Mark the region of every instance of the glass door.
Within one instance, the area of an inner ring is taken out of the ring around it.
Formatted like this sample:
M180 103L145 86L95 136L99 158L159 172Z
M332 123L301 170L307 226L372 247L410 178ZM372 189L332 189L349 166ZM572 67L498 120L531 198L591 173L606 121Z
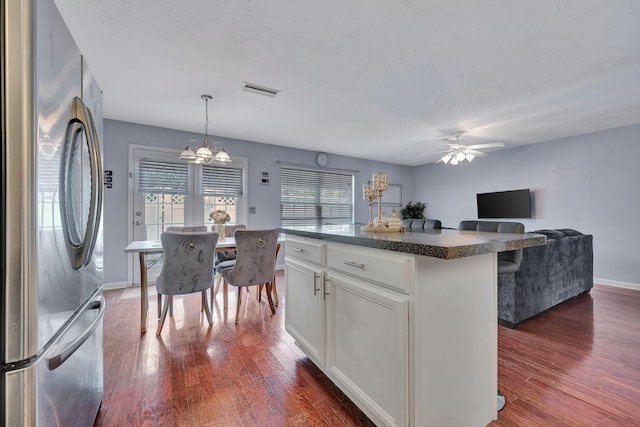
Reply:
M171 226L194 226L194 197L190 191L193 187L193 172L190 163L179 160L177 151L158 148L147 148L132 147L133 166L132 179L133 191L132 204L130 208L133 212L133 240L159 240L161 233ZM147 260L150 265L148 272L149 283L154 283L161 270L161 255L149 255ZM133 275L133 283L139 283L139 263L135 260Z

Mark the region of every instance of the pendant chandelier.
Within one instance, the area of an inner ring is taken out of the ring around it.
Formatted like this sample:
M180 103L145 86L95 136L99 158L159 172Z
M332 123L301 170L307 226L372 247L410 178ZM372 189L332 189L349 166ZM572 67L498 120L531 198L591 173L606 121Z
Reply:
M213 98L209 95L204 94L200 96L205 102L205 136L202 144L198 145L198 141L192 139L188 141L187 145L181 153L178 159L189 161L192 163L200 164L205 163L216 163L223 164L230 163L231 159L225 150L223 144L217 141L212 144L209 143L208 138L208 126L209 122L208 111L208 101ZM195 143L195 148L191 149L190 144Z

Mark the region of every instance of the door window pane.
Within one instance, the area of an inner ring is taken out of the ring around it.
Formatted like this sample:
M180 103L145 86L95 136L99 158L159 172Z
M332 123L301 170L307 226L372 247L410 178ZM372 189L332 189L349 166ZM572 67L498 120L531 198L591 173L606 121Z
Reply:
M154 193L144 193L144 200L145 206L144 208L147 239L152 240L159 240L162 232L169 226L184 226L185 222L185 196L181 195Z

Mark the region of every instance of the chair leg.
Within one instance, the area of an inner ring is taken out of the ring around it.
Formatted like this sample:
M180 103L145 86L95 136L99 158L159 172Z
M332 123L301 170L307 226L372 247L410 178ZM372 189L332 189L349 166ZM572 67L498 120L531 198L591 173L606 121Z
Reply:
M218 273L218 276L217 276L215 288L213 292L213 296L214 298L217 294L219 290L222 279L222 274Z
M158 319L160 319L161 315L162 303L162 295L158 293L157 296L158 315Z
M158 320L158 326L156 332L156 336L160 335L163 327L164 321L165 321L168 309L172 302L173 296L171 295L166 295L165 298L164 304L162 308L162 312Z
M279 300L277 292L276 280L275 273L274 276L272 284L272 291L274 299L275 306L277 307L279 304Z
M272 314L275 315L275 309L273 300L271 295L273 284L272 286L272 282L267 282L266 285L266 291L267 297L270 307Z
M223 308L225 311L228 307L228 283L224 278L223 280Z
M264 286L264 284L259 284L258 287L256 298L258 302L261 302L261 298L262 290Z
M204 290L200 292L202 297L201 299L201 303L204 308L204 311L206 315L209 325L211 326L213 325L211 313L208 303L207 294L207 292L208 291Z
M242 287L238 287L237 303L236 314L235 324L238 324L239 322L239 317L241 301L242 289Z

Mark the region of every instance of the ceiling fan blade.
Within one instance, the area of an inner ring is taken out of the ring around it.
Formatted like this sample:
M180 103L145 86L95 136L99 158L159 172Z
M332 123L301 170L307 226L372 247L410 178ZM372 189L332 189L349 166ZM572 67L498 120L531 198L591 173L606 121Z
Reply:
M467 149L463 151L466 154L470 154L474 155L478 157L486 157L487 155L487 153L471 149Z
M497 142L495 143L477 144L468 146L466 147L470 149L489 148L494 148L505 147L504 143L501 143Z
M456 144L459 143L455 140L450 139L446 138L443 138L442 141L446 141L448 143L452 143Z

